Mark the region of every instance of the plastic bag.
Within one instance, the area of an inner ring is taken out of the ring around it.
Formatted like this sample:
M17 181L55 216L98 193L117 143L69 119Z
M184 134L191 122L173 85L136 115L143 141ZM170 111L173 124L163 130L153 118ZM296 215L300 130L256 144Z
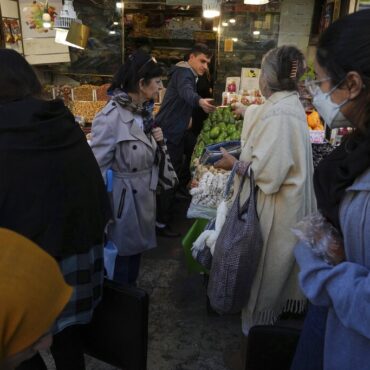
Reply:
M345 259L343 240L338 230L330 223L326 219L319 211L303 218L295 227L290 230L302 241L310 245L314 253L325 260L329 264L334 265L338 264Z
M118 254L118 250L114 243L111 241L107 241L107 242L104 246L104 266L106 270L106 275L109 280L113 280L114 275L115 265L116 258Z

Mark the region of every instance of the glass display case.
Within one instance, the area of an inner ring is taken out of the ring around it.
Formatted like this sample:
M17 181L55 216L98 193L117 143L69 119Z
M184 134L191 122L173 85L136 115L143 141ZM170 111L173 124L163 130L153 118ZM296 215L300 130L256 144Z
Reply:
M215 82L215 97L220 102L222 91L225 91L225 82L227 77L232 76L241 76L241 71L243 67L254 68L259 68L264 54L269 50L277 46L279 32L280 12L280 2L276 2L263 6L250 6L239 4L223 4L219 23L214 25L214 29L219 35L218 46L217 71Z

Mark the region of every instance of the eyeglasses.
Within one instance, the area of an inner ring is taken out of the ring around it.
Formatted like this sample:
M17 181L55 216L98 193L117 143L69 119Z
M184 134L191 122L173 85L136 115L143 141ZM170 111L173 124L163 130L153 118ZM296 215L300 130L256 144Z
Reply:
M153 57L152 57L149 59L139 68L138 73L139 74L140 74L146 65L150 63L150 62L154 62L152 63L157 64L157 60Z
M321 83L327 81L331 79L331 77L325 77L325 78L318 80L316 80L308 78L305 81L305 86L309 93L313 96L317 94L318 90L320 87Z

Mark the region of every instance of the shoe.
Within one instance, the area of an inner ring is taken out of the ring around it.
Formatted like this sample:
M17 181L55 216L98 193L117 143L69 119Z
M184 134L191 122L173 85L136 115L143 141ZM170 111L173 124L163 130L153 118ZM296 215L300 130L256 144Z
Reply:
M170 227L168 226L166 226L162 228L156 227L156 235L158 236L171 238L180 237L181 235L180 233L172 231Z

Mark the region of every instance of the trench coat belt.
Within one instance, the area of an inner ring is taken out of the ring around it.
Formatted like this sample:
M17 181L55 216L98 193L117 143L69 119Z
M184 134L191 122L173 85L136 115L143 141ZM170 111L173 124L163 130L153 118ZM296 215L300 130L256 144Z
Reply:
M156 191L158 182L157 168L158 167L154 166L150 169L147 169L139 171L131 172L119 172L113 171L114 176L118 178L127 179L133 179L141 177L145 175L151 174L150 189L150 190L155 191Z

